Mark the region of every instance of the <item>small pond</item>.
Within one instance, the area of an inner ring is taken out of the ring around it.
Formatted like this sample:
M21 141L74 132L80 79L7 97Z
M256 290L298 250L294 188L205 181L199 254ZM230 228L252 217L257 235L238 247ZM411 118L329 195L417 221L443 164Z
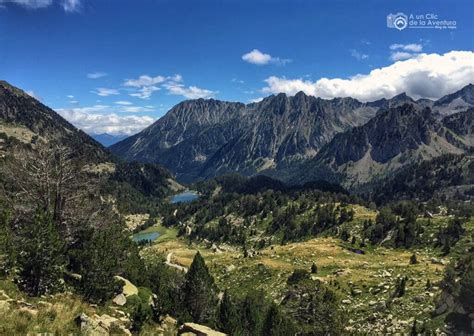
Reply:
M136 242L148 241L152 241L156 240L159 236L160 234L157 232L138 232L138 233L132 235L132 240Z
M172 196L171 201L171 203L175 204L176 203L184 203L193 201L199 198L199 196L197 192L188 190L176 195Z

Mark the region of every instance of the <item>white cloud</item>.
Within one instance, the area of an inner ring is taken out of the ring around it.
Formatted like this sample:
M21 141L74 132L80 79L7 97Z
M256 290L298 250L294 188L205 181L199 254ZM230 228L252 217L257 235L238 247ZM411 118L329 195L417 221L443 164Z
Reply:
M161 83L165 81L167 77L159 76L151 77L147 75L142 75L137 79L129 79L125 81L123 85L125 86L132 87L139 87L148 86Z
M281 59L278 57L274 57L269 54L264 53L260 51L257 49L253 49L253 50L243 55L242 55L241 59L245 61L252 64L261 65L266 65L271 63L274 64L280 65L284 65L292 61L289 59Z
M412 52L420 52L423 50L423 46L421 44L417 44L413 43L411 44L392 44L390 47L391 50L402 50Z
M94 133L98 134L102 133L117 134L125 134L130 135L138 132L153 123L155 119L149 116L120 116L115 113L109 113L111 107L104 105L94 105L94 106L79 108L62 108L55 110L61 115L77 127L88 133Z
M92 91L95 93L100 96L105 97L112 95L119 95L119 91L117 89L103 88L97 88L96 91Z
M94 72L92 73L88 73L87 76L89 79L96 79L101 78L107 76L107 73L103 72Z
M396 51L391 53L390 58L393 61L397 61L409 59L414 57L418 54L413 54L408 52L402 51Z
M173 83L177 83L182 81L182 77L180 74L176 74L172 76L163 76L159 75L154 77L147 75L142 75L135 79L128 79L124 81L123 86L133 88L137 90L136 92L130 93L130 96L137 97L143 99L149 99L154 92L162 89L156 85L162 85L166 82Z
M62 4L62 6L65 11L70 13L73 12L78 12L80 9L81 5L81 1L79 0L62 0L61 6Z
M172 76L164 76L160 75L156 76L142 75L135 79L128 79L124 81L123 86L128 87L127 90L131 91L130 96L145 99L149 99L153 93L162 89L165 88L169 94L176 95L180 95L190 99L203 98L209 98L214 96L217 92L193 86L186 86L182 83L183 78L179 73Z
M219 92L200 88L195 86L186 87L182 84L172 82L164 85L167 89L169 94L176 95L180 95L185 97L189 99L206 98L210 98L215 96Z
M411 43L413 44L393 44L389 47L391 51L390 58L393 61L397 61L404 60L415 57L421 53L423 49L423 45L421 44Z
M74 95L67 95L67 98L74 99Z
M11 3L16 4L28 9L35 9L44 8L49 6L52 4L53 0L0 0L0 4L7 4Z
M154 110L155 109L145 106L146 107L138 106L125 106L127 107L122 107L120 110L123 112L130 113L149 112L153 112Z
M141 99L149 99L153 93L153 92L161 90L159 87L155 86L144 86L136 92L134 93L130 93L129 95L133 97L137 97Z
M128 101L116 101L115 104L122 105L132 105L132 103Z
M358 60L364 60L369 58L369 55L367 54L362 53L354 49L351 49L351 56L357 59Z
M417 99L422 97L436 99L460 89L466 85L473 82L474 76L474 52L468 51L453 51L443 54L420 54L410 59L397 62L385 67L376 69L367 74L359 74L347 79L339 78L322 78L316 81L297 79L287 79L283 77L272 76L266 79L267 86L261 90L265 93L276 93L283 92L290 95L294 95L299 91L303 91L307 94L324 98L345 97L350 96L363 101L371 101L383 98L390 98L400 93L405 92L412 97Z

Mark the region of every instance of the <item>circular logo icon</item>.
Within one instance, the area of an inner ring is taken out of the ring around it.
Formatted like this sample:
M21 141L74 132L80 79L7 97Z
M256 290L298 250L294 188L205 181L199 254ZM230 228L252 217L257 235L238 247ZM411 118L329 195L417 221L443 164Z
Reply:
M406 28L408 24L407 17L407 16L401 13L399 13L394 17L393 22L393 24L395 28L401 31L402 30Z

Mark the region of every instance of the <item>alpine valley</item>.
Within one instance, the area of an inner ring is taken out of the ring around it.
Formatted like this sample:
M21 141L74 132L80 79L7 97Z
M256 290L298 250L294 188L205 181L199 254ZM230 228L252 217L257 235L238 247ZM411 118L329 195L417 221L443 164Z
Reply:
M435 335L473 334L474 326L474 85L469 85L438 100L414 100L405 94L371 102L362 102L349 97L326 100L300 92L293 96L277 94L249 104L203 99L182 101L149 127L107 148L22 90L0 80L0 334L9 335L256 335L375 335L390 334ZM105 133L93 136L100 141L115 141Z

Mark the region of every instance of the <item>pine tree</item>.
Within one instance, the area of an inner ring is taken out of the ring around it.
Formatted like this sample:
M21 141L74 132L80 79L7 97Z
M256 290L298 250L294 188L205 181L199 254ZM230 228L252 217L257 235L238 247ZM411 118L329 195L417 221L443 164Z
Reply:
M230 296L227 290L225 290L222 300L219 307L219 312L218 316L219 322L219 327L224 331L229 334L233 334L237 331L239 323L238 322L238 316L236 308L232 301Z
M36 214L33 222L23 228L17 244L18 252L17 264L19 269L18 278L18 283L20 287L29 294L33 296L37 296L49 293L53 293L58 290L60 286L60 282L65 263L64 256L64 245L53 222L51 213L38 210Z
M243 330L242 331L244 335L259 335L261 331L266 303L264 295L262 291L252 291L247 294L242 304L241 311L240 323Z
M209 324L214 324L217 302L217 289L212 276L211 276L203 258L198 251L195 256L188 272L185 278L185 282L183 287L184 303L189 314L195 323Z
M114 293L116 285L113 277L119 273L119 265L125 251L124 242L127 238L117 224L112 226L96 230L85 248L86 252L81 263L81 272L82 276L81 283L81 289L85 298L90 301L99 303L111 298Z
M343 229L341 233L340 238L344 241L348 241L348 240L350 236L348 232L346 231L348 230Z
M284 315L280 311L275 303L272 303L269 308L264 321L262 329L262 336L279 336L294 335L296 331L290 320L286 319Z
M471 263L460 281L460 293L459 298L464 307L468 311L474 311L474 261L471 261Z
M14 245L14 236L12 230L10 226L10 213L3 209L0 213L0 263L1 267L0 274L6 275L13 269L15 262L16 258Z

